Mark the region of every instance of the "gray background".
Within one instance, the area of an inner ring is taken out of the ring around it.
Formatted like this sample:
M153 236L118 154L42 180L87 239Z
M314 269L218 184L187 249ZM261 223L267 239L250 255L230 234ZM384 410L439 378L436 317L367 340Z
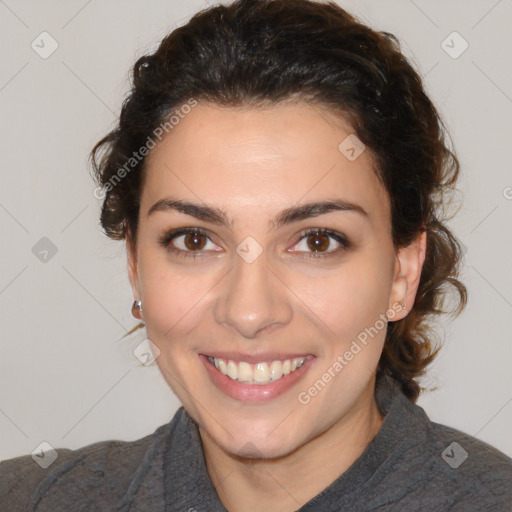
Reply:
M75 448L104 439L135 440L170 420L179 404L155 366L142 367L131 351L145 338L143 331L120 342L121 336L136 323L130 313L132 297L127 283L124 244L108 240L97 225L100 203L94 196L86 158L94 143L113 126L128 87L128 70L138 56L154 49L162 37L208 3L199 0L107 1L0 0L0 85L1 151L0 222L1 237L0 304L2 329L0 367L0 459L31 452L44 440L54 446ZM444 322L439 334L446 338L445 347L422 384L439 389L421 396L419 402L434 421L453 426L490 443L512 456L512 345L509 338L512 325L511 132L511 0L445 1L406 0L382 1L342 1L338 2L374 27L395 33L425 79L425 86L439 108L451 133L464 171L459 187L465 202L450 225L467 249L463 276L471 296L465 313L453 322ZM441 43L457 53L464 41L449 35L456 30L470 46L457 59L447 54ZM33 40L39 52L49 52L51 42L42 32L47 31L59 46L46 60L30 46ZM52 253L44 237L48 238L58 251Z

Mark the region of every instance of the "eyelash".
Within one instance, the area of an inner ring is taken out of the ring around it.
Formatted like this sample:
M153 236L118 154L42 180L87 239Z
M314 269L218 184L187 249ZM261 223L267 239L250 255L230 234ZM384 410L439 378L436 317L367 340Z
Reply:
M200 250L196 251L186 251L174 247L170 244L172 240L182 235L193 234L201 235L211 241L210 237L207 231L201 228L179 228L165 233L159 240L159 244L178 257L190 258L195 259L203 257L204 251ZM312 258L316 259L334 256L349 248L350 244L348 240L344 235L328 229L322 228L309 228L300 234L300 237L296 245L310 236L319 235L325 235L330 237L340 244L339 248L329 252L316 252L306 253L299 257L308 258Z

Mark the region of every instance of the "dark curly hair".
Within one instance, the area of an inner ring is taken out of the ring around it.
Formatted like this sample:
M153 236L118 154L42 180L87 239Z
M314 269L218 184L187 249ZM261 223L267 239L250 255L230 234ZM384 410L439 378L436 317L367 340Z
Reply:
M459 172L459 162L446 142L446 131L436 109L424 91L421 78L401 52L398 40L391 33L374 31L357 20L333 2L323 3L307 0L238 0L228 5L217 5L198 12L187 24L176 29L163 39L155 52L138 59L133 68L133 86L123 105L118 126L96 144L91 154L92 164L102 199L101 224L108 237L126 240L132 248L136 244L139 207L145 158L141 157L161 124L169 121L171 115L200 100L231 107L259 107L294 98L327 107L347 120L374 157L376 172L388 192L391 205L392 238L396 248L407 246L424 231L428 231L426 257L414 306L405 319L388 323L385 345L378 365L377 378L389 374L399 381L406 396L416 402L421 389L416 379L423 374L439 350L428 322L435 315L448 312L458 314L466 304L466 287L458 280L461 252L458 242L442 222L448 193L452 192ZM444 302L450 288L457 292L449 310Z

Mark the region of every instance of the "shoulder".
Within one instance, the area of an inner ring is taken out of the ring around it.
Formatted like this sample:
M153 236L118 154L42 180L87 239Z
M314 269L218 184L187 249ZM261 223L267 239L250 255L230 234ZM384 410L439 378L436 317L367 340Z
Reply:
M398 468L398 477L402 478L401 490L396 492L409 504L427 510L449 510L453 512L488 511L512 510L512 459L494 447L476 438L457 429L431 421L422 408L410 402L406 407L412 413L407 417L411 420L407 429L407 438L401 441L403 460L394 462Z
M382 443L387 446L388 454L387 459L376 472L372 480L382 491L372 498L372 503L389 506L385 510L395 510L397 506L404 510L448 510L452 512L495 511L512 510L512 459L494 447L460 430L430 420L423 408L411 401L401 391L393 395L388 415L381 430L384 435Z
M57 504L65 506L59 510L66 510L65 503L71 508L78 503L97 503L102 500L106 505L109 500L113 503L122 497L133 476L144 462L151 463L152 453L169 430L169 424L160 427L152 434L131 442L115 440L98 442L75 450L60 448L46 454L25 455L0 462L0 512L9 512L33 510L40 500L50 494ZM48 467L44 468L45 464L39 464L46 457L56 457Z
M446 488L449 492L458 494L456 502L460 510L478 510L493 510L490 506L512 505L512 459L502 452L485 442L454 428L430 421L429 437L428 441L432 458L430 469L435 484L439 488Z

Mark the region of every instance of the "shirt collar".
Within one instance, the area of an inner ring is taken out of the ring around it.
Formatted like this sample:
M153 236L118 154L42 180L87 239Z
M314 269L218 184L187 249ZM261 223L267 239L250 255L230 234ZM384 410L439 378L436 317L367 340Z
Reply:
M313 512L334 510L343 503L348 503L372 479L378 478L377 472L385 463L392 453L399 451L399 444L413 431L417 432L418 424L429 420L422 408L414 404L403 394L397 381L387 375L377 379L375 395L377 405L384 416L384 420L379 431L360 457L335 481L301 508L299 512ZM164 480L166 500L166 512L181 512L190 510L216 512L227 512L219 499L207 472L201 440L197 425L182 406L173 418L164 457Z

